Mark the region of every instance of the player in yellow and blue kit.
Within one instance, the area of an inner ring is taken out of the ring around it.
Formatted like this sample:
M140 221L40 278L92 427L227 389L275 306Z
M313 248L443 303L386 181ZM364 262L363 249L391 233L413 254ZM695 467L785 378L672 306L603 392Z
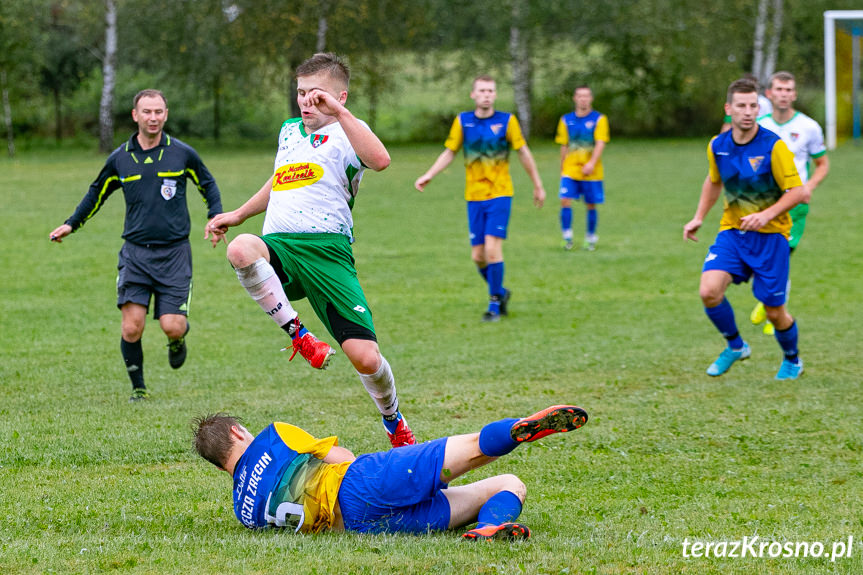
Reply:
M444 150L427 172L415 181L416 190L422 191L431 180L451 163L459 149L463 147L466 172L465 198L468 203L467 207L472 259L488 285L489 305L483 316L483 321L497 321L509 312L507 306L511 292L503 286L504 270L502 243L506 237L512 198L514 192L510 174L508 157L511 149L516 150L523 166L533 182L534 205L541 208L546 195L533 158L514 115L494 110L497 83L489 76L482 75L474 80L471 95L476 104L475 110L461 113L454 120Z
M335 436L318 439L298 427L285 423L275 422L253 437L237 418L223 413L195 419L194 446L201 456L232 476L235 517L247 528L281 527L304 533L315 533L327 530L366 533L424 533L457 528L476 521L479 525L463 534L464 539L526 539L531 535L528 527L516 522L526 495L526 486L513 474L493 476L465 485L449 486L454 479L515 450L521 443L536 441L548 435L575 430L587 423L588 415L582 408L570 405L554 405L525 418L506 418L487 424L478 433L458 435L357 457L339 445Z
M803 363L798 356L798 331L796 322L786 309L789 257L790 209L809 200L809 191L803 186L791 153L779 136L757 125L758 108L757 86L749 80L736 80L728 89L725 110L731 117L732 129L713 138L708 146L709 172L702 187L701 197L694 218L684 226L684 239L697 240L696 234L708 212L717 201L724 185L725 199L719 233L704 262L699 291L707 314L729 345L707 369L708 376L720 376L736 361L748 358L752 352L737 330L733 309L724 295L728 284L746 282L753 276L753 295L764 304L767 316L776 328L775 336L785 356L775 379L795 379L803 372Z
M607 117L599 112L592 109L593 96L590 87L583 85L576 88L573 95L575 110L561 117L558 124L555 142L561 145L561 179L559 196L561 203L560 220L565 249L569 250L573 248L572 214L571 204L573 199L583 198L586 206L586 226L584 248L591 251L595 249L598 238L596 231L598 223L598 216L596 205L604 203L604 193L603 182L604 172L601 157L605 147L609 140L609 127Z

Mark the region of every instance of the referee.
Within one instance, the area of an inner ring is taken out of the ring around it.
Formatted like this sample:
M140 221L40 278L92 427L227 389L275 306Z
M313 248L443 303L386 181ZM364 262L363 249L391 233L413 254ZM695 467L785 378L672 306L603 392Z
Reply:
M209 219L222 212L220 193L215 180L194 149L164 132L163 128L168 116L167 102L161 91L149 89L138 92L133 101L132 119L138 124L138 131L112 153L72 216L50 234L51 241L60 242L94 216L114 190L122 189L126 205L123 237L125 241L119 253L117 288L117 303L122 315L121 351L133 388L130 401L147 400L149 396L144 382L142 336L152 295L154 300L154 315L168 339L169 363L174 370L182 366L186 357L185 337L189 330L187 318L191 291L192 272L191 249L188 239L191 225L186 198L187 180L191 181L206 201ZM221 237L211 239L214 247Z

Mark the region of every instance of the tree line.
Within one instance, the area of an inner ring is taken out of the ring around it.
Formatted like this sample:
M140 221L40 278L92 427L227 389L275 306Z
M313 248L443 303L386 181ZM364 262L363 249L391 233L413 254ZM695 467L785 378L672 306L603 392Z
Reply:
M710 133L718 127L726 84L748 71L764 79L775 69L791 69L801 85L819 87L823 79L822 12L842 7L843 1L813 0L783 4L783 0L611 0L607 2L523 0L320 0L313 2L270 0L16 0L0 3L0 89L9 153L13 155L15 140L100 142L105 152L127 133L115 134L115 125L127 126L132 96L143 87L156 87L168 94L172 128L186 136L215 139L272 137L271 118L289 115L295 105L292 69L315 51L332 51L347 56L355 75L351 88L362 103L361 115L373 125L405 104L400 89L418 68L421 79L451 80L452 89L465 90L465 82L482 71L493 70L500 77L526 132L552 133L558 116L569 108L572 89L579 84L590 84L615 133L640 136L678 136ZM455 111L412 109L411 129L391 135L398 141L441 140Z

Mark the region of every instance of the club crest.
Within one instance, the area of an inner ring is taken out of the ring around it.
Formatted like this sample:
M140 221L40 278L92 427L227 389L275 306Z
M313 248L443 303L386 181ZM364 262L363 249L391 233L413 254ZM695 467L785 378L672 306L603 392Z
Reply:
M791 140L794 141L795 141L799 138L800 134L796 132L791 132L790 135Z
M328 139L329 135L318 135L316 134L311 136L311 144L313 148L317 148L325 143Z
M764 160L764 156L756 156L754 157L748 157L748 160L753 172L757 172Z
M163 198L167 201L172 199L175 195L177 190L177 184L176 180L170 179L164 179L161 188L161 194Z
M499 135L504 126L502 123L491 124L490 128L495 135Z

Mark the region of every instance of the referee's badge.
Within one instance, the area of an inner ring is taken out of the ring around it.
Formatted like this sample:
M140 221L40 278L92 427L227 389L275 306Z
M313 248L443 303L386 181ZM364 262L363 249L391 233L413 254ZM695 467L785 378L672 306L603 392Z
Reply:
M175 195L177 190L177 184L176 180L170 179L164 179L161 188L161 194L163 198L167 201L172 199Z

